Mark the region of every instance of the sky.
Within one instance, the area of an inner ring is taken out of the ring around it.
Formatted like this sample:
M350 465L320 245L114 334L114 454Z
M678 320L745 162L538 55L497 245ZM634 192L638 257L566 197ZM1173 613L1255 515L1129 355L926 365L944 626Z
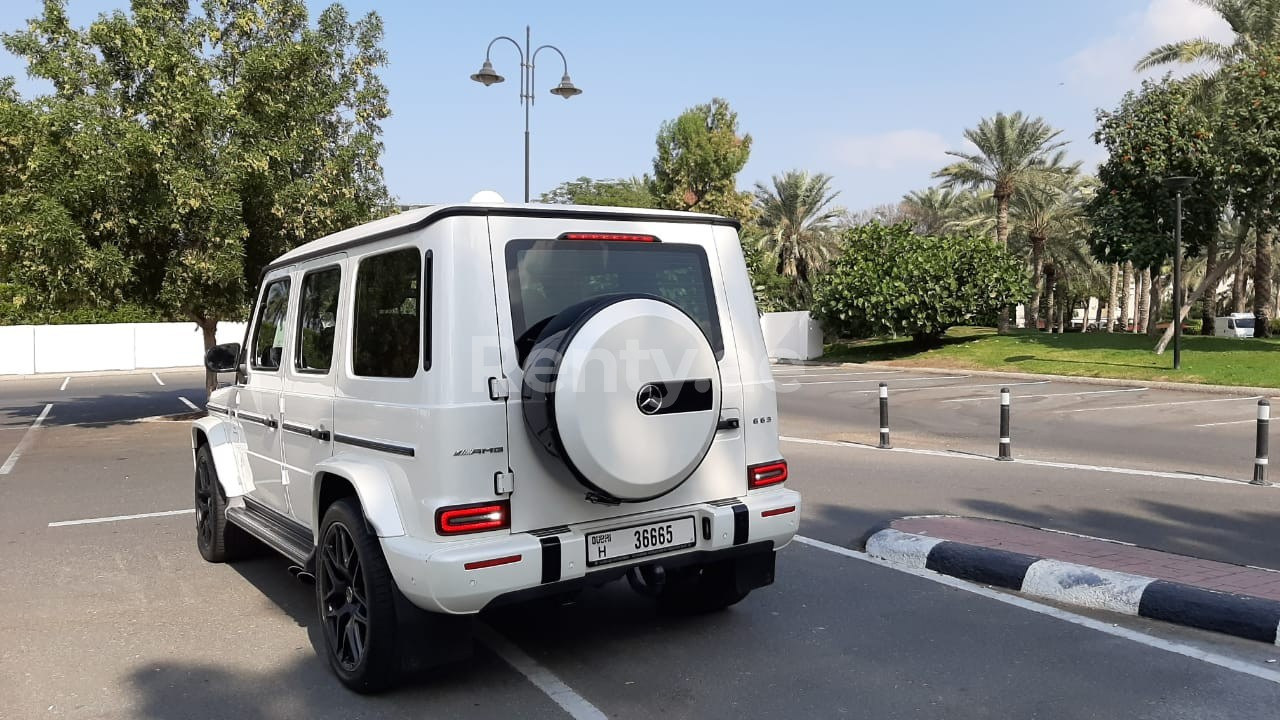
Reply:
M963 130L1000 111L1038 115L1063 132L1069 156L1091 170L1106 154L1091 141L1097 108L1111 108L1143 79L1131 67L1147 50L1161 43L1199 35L1228 41L1231 32L1217 16L1187 0L969 0L755 2L563 2L344 0L353 16L376 10L385 21L389 64L383 71L393 115L383 123L387 185L399 202L411 204L464 201L481 189L495 190L510 202L523 198L523 110L518 101L519 60L514 46L497 43L490 59L507 81L487 88L469 79L484 59L486 45L498 34L523 40L525 25L531 26L534 46L550 43L564 52L573 81L584 93L568 100L549 94L563 72L559 56L549 50L538 55L536 99L532 109L532 196L576 177L613 178L651 173L655 134L663 121L713 97L723 97L739 114L739 128L753 136L750 160L737 180L743 190L791 168L831 174L840 205L855 211L898 201L904 193L932 185L931 173L948 162L947 150L964 149ZM0 30L17 30L40 11L39 0L6 0L0 4ZM102 11L126 6L121 0L68 0L73 22L87 25ZM22 62L0 49L0 74L26 78ZM27 95L45 90L39 83L24 80L19 86ZM307 1L316 13L330 2Z

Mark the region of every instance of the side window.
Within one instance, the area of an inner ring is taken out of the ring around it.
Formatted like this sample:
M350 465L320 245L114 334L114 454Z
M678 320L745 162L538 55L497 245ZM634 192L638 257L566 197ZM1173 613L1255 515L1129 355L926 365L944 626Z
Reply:
M307 273L302 280L297 328L295 368L300 372L324 374L330 370L332 363L341 272L337 266Z
M279 368L285 339L285 320L289 297L290 284L288 277L271 282L264 291L259 307L257 321L251 345L252 351L250 359L251 367L257 370L275 371Z
M366 258L360 262L356 274L353 353L353 370L356 375L374 377L411 377L415 375L419 364L421 304L422 259L417 249L408 248Z

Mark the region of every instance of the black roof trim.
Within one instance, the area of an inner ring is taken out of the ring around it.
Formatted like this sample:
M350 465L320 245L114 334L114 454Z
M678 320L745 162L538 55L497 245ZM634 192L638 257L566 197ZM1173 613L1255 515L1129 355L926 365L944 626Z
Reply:
M570 218L574 219L706 224L728 226L740 231L741 225L736 219L714 216L692 216L634 213L623 211L590 211L549 208L529 208L521 207L505 208L454 206L445 208L410 224L361 237L294 257L287 262L273 261L264 268L263 273L302 262L340 252L400 235L418 231L436 222L450 217L465 216L486 216L540 218Z

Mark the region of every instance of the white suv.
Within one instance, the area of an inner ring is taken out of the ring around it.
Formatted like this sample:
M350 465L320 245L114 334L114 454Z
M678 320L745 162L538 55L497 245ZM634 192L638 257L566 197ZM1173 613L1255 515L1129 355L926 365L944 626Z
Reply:
M199 552L210 562L232 560L253 536L293 561L296 575L313 581L330 665L345 685L362 692L388 687L409 668L429 666L470 650L467 617L493 605L565 593L623 577L670 611L698 612L723 608L773 581L775 552L797 533L801 497L784 486L788 470L778 448L775 389L734 221L689 213L559 206L467 204L417 209L316 240L279 257L265 269L245 343L216 346L205 357L210 370L237 373L236 384L215 391L192 431Z

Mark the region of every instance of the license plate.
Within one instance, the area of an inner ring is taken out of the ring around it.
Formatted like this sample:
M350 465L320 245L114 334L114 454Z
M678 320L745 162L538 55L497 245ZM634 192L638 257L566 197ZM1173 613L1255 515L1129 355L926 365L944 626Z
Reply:
M586 538L587 565L594 566L696 546L695 520L692 516L590 534Z

